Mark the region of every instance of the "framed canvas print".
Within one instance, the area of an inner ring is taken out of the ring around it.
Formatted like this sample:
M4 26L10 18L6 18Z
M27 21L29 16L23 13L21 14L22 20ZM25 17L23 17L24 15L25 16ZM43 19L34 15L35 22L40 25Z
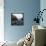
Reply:
M24 25L24 13L11 13L11 25Z

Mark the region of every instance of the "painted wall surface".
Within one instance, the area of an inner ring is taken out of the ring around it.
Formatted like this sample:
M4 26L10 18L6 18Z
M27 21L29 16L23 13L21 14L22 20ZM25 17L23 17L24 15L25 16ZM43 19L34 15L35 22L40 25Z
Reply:
M25 36L30 30L31 32L32 26L32 22L34 18L35 16L36 18L36 14L35 13L39 11L40 7L40 0L4 0L4 25L5 29L4 30L5 40L10 41L17 41L21 38ZM15 12L16 13L17 12L24 13L24 26L12 26L11 23L11 15L12 11L14 13Z
M4 0L0 0L0 42L3 42L4 40Z
M40 10L46 9L46 0L40 0ZM43 17L43 21L44 22L40 21L40 25L45 26L46 28L46 11L44 11L42 17ZM46 44L46 39L45 42Z
M41 20L40 24L44 26L46 26L46 10L43 12L42 18L43 16L43 23ZM40 3L40 7L41 11L44 9L46 9L46 4L46 0L41 0Z

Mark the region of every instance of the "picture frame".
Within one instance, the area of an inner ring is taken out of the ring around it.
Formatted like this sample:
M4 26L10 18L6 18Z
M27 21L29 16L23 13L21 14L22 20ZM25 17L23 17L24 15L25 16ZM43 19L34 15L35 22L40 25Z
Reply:
M24 13L11 13L11 25L24 25Z

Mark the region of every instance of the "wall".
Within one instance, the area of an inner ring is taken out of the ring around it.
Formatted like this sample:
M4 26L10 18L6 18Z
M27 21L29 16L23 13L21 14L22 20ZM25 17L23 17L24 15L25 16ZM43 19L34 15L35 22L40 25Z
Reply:
M45 26L46 27L46 11L45 10L42 16L43 17L43 22L42 21L40 21L40 25ZM40 0L40 10L46 9L46 0ZM46 40L45 40L46 41ZM45 42L46 43L46 42Z
M41 0L40 3L40 7L41 11L44 9L46 9L46 0ZM43 18L43 23L41 20L40 24L44 26L46 26L46 19L45 21L46 17L46 11L44 11L42 16Z
M1 0L0 3L0 42L3 42L4 40L4 0Z
M40 7L40 0L4 0L4 30L5 40L10 41L17 41L21 38L25 36L29 31L31 31L32 26L32 22L34 18L35 16L36 18L36 14L35 13L39 11ZM16 13L17 12L24 13L24 26L12 26L11 23L11 15L12 11L14 13L15 12Z

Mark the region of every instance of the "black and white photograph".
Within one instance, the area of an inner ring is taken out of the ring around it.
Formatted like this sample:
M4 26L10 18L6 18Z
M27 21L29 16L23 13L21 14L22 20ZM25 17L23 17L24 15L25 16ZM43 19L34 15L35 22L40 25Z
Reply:
M24 13L11 13L11 25L24 25Z

